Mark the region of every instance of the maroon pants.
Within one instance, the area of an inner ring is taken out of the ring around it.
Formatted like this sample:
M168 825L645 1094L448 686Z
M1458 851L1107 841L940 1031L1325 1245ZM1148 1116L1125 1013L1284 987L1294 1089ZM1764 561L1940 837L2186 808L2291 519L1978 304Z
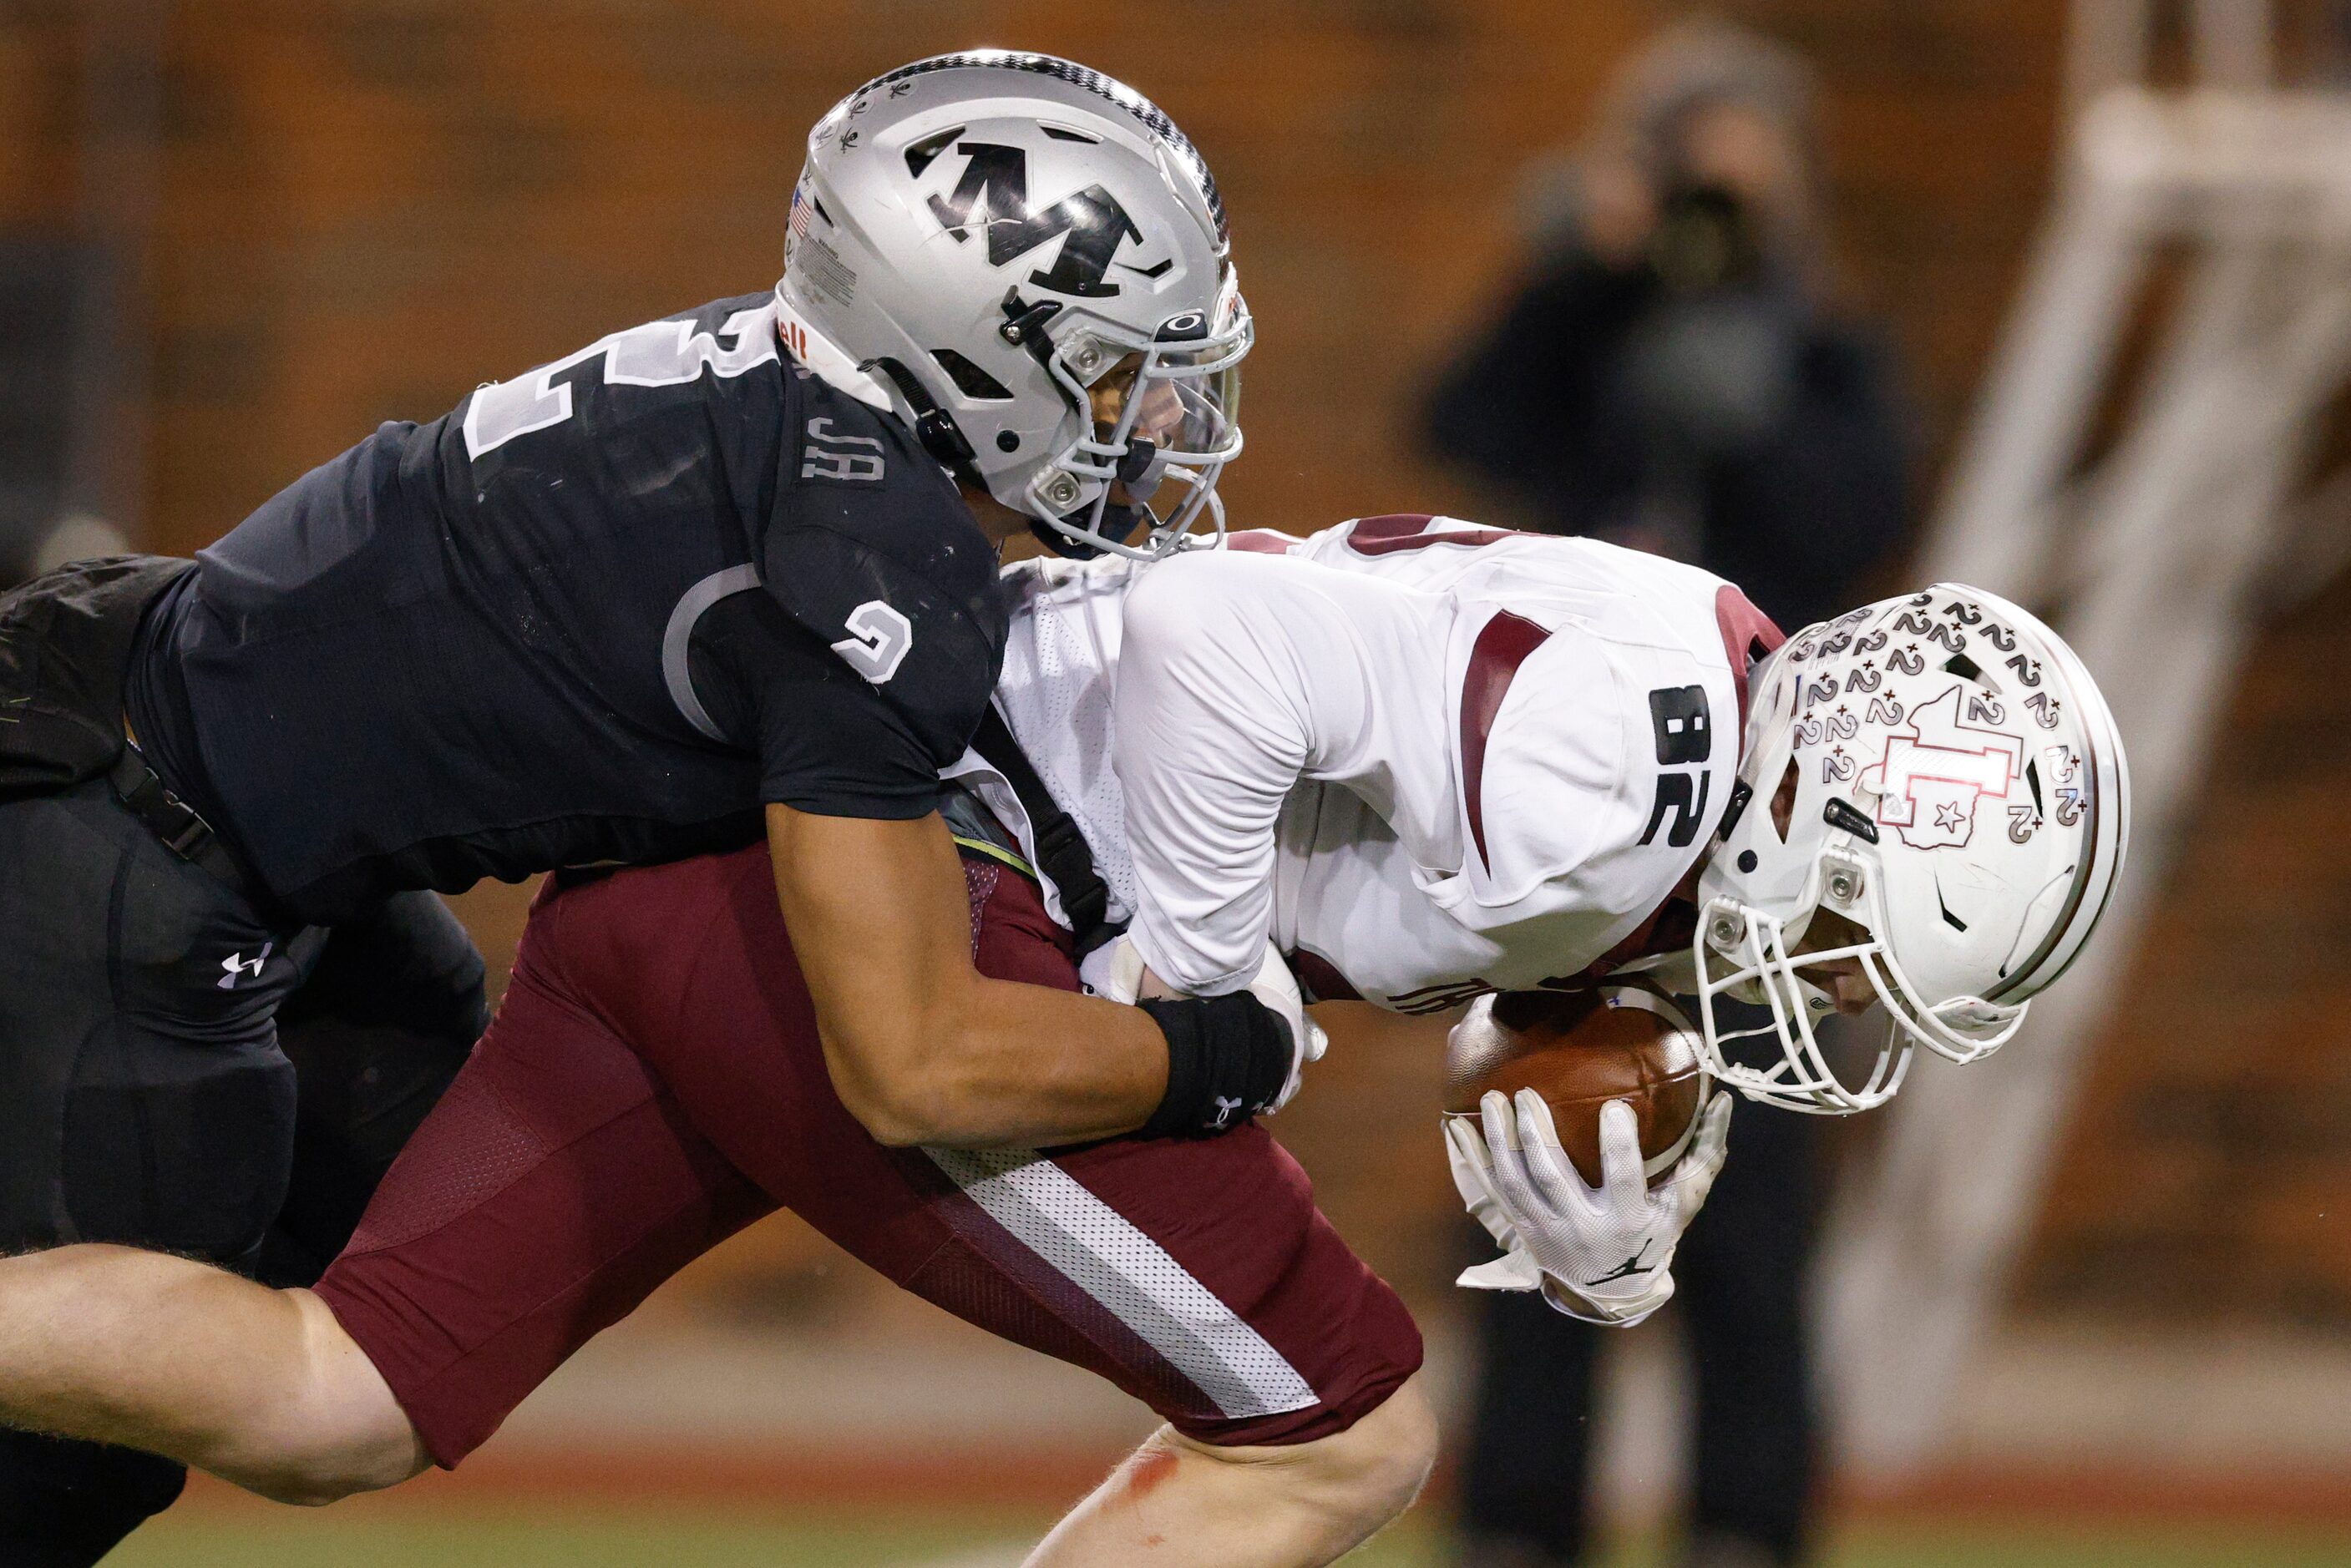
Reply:
M1226 1444L1296 1443L1343 1430L1385 1398L1421 1362L1420 1337L1400 1301L1346 1247L1314 1207L1305 1174L1261 1128L1211 1140L1119 1140L1058 1153L893 1149L875 1143L841 1105L828 1079L810 1005L779 915L764 848L627 871L541 892L498 1015L454 1085L391 1169L350 1243L317 1288L382 1374L437 1462L454 1467L569 1355L691 1261L780 1205L902 1286L993 1333L1100 1373L1196 1438ZM967 859L977 967L995 977L1073 989L1075 967L1032 882L976 856Z

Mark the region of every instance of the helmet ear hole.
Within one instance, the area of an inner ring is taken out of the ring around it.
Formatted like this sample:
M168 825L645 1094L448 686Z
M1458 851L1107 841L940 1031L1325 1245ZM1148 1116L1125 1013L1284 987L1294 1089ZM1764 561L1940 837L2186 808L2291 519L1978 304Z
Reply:
M1792 757L1787 765L1770 802L1770 815L1775 833L1783 845L1787 842L1792 816L1799 779L1798 763Z

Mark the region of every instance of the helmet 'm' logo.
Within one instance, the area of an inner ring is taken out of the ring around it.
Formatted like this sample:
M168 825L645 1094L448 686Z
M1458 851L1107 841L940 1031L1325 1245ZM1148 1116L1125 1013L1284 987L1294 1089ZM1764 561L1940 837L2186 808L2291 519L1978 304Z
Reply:
M1960 717L1960 685L1955 684L1941 696L1911 708L1911 733L1890 735L1883 761L1861 772L1860 786L1876 794L1876 821L1896 827L1903 843L1919 848L1966 846L1971 837L1977 806L1983 796L2005 797L2022 768L2023 746L2019 738L1964 723Z
M983 142L960 142L956 149L969 159L952 194L929 196L929 209L958 243L967 242L974 221L985 224L989 265L998 267L1058 237L1067 236L1052 266L1030 273L1031 284L1061 294L1091 297L1118 296L1121 287L1102 281L1117 250L1129 238L1140 243L1142 234L1117 201L1096 183L1043 208L1032 211L1028 202L1026 153L1019 148Z

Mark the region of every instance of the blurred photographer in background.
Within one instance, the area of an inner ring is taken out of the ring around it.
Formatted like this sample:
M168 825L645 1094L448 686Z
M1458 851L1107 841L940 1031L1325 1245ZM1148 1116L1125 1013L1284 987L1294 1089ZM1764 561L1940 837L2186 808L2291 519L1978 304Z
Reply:
M1791 632L1867 595L1900 541L1906 514L1907 446L1892 359L1871 335L1831 309L1808 67L1787 48L1719 23L1668 31L1620 71L1585 147L1529 182L1531 275L1440 382L1426 414L1430 444L1474 475L1523 527L1593 535L1693 561L1740 585L1757 606ZM1679 1316L1697 1376L1689 1521L1678 1561L1693 1568L1801 1562L1806 1553L1815 1483L1813 1397L1802 1301L1820 1186L1812 1119L1742 1103L1729 1142L1736 1152L1680 1251ZM1585 1549L1593 1376L1600 1331L1552 1313L1536 1295L1495 1294L1481 1303L1484 1358L1462 1492L1463 1562L1472 1568L1531 1568L1573 1563Z
M1831 311L1821 218L1821 182L1806 67L1788 50L1741 30L1710 23L1669 32L1629 63L1610 91L1589 144L1571 160L1546 163L1527 182L1531 271L1495 325L1443 377L1427 410L1430 444L1489 486L1525 527L1592 535L1695 560L1733 581L1789 631L1839 608L1899 540L1907 455L1893 366L1876 337Z

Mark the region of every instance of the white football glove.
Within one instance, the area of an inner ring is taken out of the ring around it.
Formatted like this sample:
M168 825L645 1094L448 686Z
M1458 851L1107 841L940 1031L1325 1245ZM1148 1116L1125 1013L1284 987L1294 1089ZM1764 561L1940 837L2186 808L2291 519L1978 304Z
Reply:
M1725 1158L1732 1097L1718 1093L1701 1112L1699 1129L1668 1180L1653 1192L1646 1185L1635 1112L1627 1102L1613 1101L1602 1107L1599 1137L1604 1180L1597 1190L1587 1186L1561 1147L1550 1108L1532 1089L1521 1089L1515 1102L1491 1090L1481 1098L1479 1125L1461 1116L1447 1116L1445 1129L1453 1178L1467 1208L1503 1249L1505 1256L1465 1271L1456 1283L1475 1289L1540 1290L1554 1309L1584 1321L1620 1326L1639 1323L1667 1302L1675 1290L1670 1267L1682 1231L1702 1206Z
M1265 1114L1280 1110L1293 1097L1301 1084L1305 1064L1322 1059L1328 1045L1327 1033L1307 1015L1298 980L1270 940L1259 970L1246 989L1285 1024L1292 1045L1291 1067L1284 1085ZM1099 977L1089 985L1094 993L1131 1006L1144 994L1146 978L1155 980L1131 937L1123 933L1108 950L1100 964L1089 962L1085 969Z

